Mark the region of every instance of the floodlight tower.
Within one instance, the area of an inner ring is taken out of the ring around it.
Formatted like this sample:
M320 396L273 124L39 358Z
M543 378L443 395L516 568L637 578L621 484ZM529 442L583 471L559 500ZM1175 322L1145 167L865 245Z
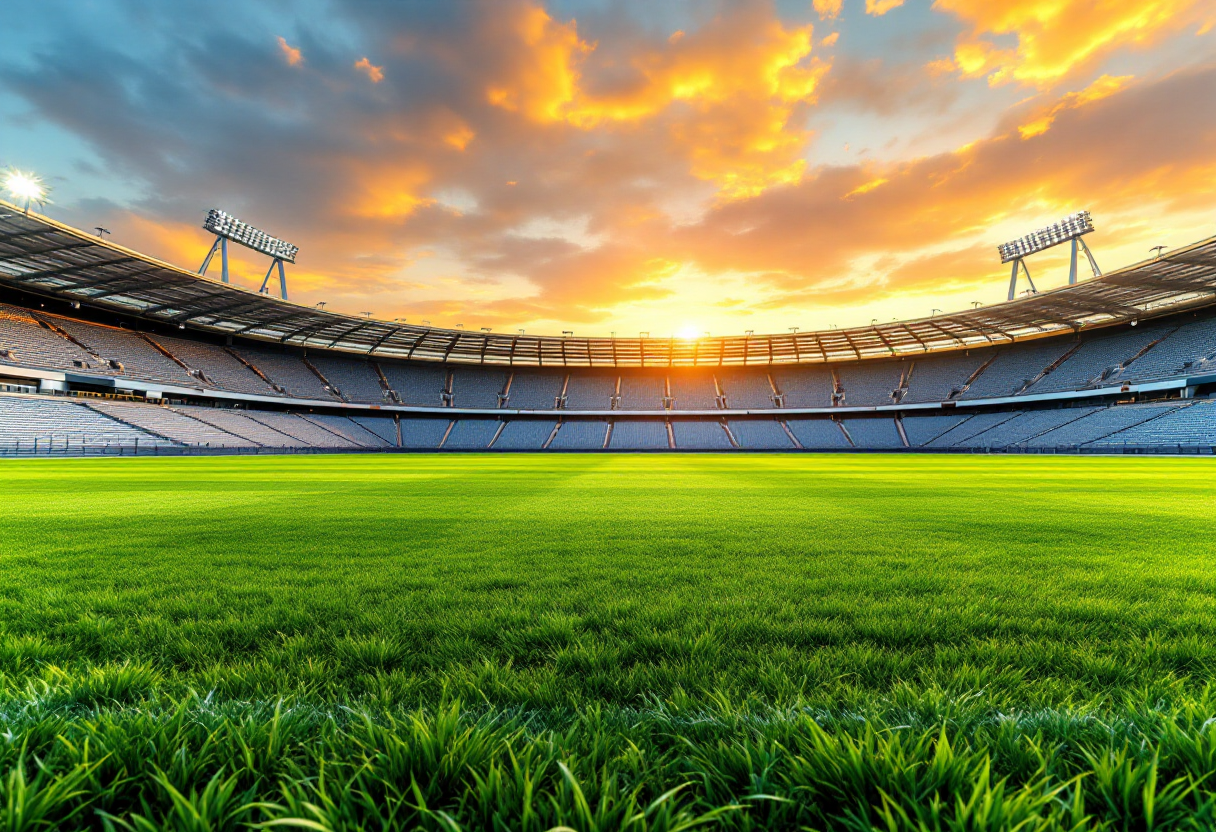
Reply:
M284 262L294 263L299 248L243 222L220 209L210 209L203 224L204 229L216 235L215 239L198 272L203 276L218 248L221 255L221 281L229 284L228 251L227 241L233 241L271 257L272 261L259 289L259 293L267 293L268 282L277 266L281 298L288 299L285 277Z
M1038 293L1023 258L1067 241L1071 242L1069 285L1077 284L1078 252L1083 249L1095 278L1101 276L1101 272L1091 251L1081 237L1095 230L1089 211L1079 211L1053 224L1037 230L1023 237L998 247L1002 263L1013 263L1007 300L1014 301L1019 270L1023 271L1030 286L1030 294Z

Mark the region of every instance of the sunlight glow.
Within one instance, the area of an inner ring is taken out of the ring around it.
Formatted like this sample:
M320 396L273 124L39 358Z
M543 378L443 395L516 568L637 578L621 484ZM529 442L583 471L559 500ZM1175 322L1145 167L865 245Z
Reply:
M47 189L40 178L34 174L30 174L14 169L10 169L5 172L3 186L4 190L17 201L24 203L24 209L28 213L31 202L41 205L45 200Z

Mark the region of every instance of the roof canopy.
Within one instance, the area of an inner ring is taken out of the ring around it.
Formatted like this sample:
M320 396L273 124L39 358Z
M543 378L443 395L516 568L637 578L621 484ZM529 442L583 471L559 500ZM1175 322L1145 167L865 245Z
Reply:
M987 307L928 318L848 329L768 335L697 338L586 338L492 334L423 327L334 313L293 303L207 278L111 243L0 200L0 285L128 314L143 320L282 344L397 358L479 364L569 366L706 366L835 362L909 355L1001 344L1138 320L1216 303L1216 237L1082 283Z

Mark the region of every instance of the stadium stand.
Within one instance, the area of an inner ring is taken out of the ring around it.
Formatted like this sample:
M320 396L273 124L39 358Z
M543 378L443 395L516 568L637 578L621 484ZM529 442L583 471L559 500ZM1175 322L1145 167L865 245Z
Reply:
M327 389L318 377L307 366L301 357L284 352L276 352L268 350L243 347L234 351L267 378L288 396L316 400L340 400L337 394Z
M299 415L268 411L246 411L244 415L276 431L299 441L309 447L351 449L361 446L332 431L327 430Z
M910 447L923 447L939 436L970 418L970 415L934 415L928 416L910 415L903 418L903 425Z
M1113 375L1126 363L1130 361L1155 342L1168 336L1174 327L1142 326L1112 335L1099 335L1083 342L1061 365L1025 391L1037 394L1079 389L1095 386Z
M351 444L359 447L380 449L395 446L395 426L391 419L370 419L375 422L387 422L391 441L375 433L348 417L330 415L308 414L300 417L348 440Z
M663 410L665 395L665 376L659 375L630 373L620 376L620 401L617 409L629 411L652 410Z
M995 350L968 350L961 354L936 356L929 358L917 359L911 369L907 392L900 403L923 403L955 400L961 394L967 383L987 361L995 355Z
M346 401L379 404L392 400L381 385L375 369L368 361L338 356L331 356L320 353L310 353L309 360Z
M977 448L1002 448L1017 444L1024 443L1037 436L1089 415L1100 408L1088 407L1030 410L1018 413L1011 418L970 437L955 445Z
M1074 450L1141 423L1164 415L1176 409L1177 403L1162 403L1164 404L1122 405L1098 409L1088 415L1025 441L1024 446L1033 449L1055 449Z
M508 373L500 370L476 368L454 368L452 372L452 386L453 406L465 408L499 408L500 396L506 386Z
M185 386L198 387L202 382L177 363L163 354L137 333L129 330L87 323L57 316L48 316L43 319L66 332L74 339L102 358L119 362L122 367L122 374L147 379Z
M773 369L772 376L782 398L782 404L784 408L828 407L833 404L833 382L830 370L823 367L781 367Z
M837 423L831 419L823 418L791 418L785 421L803 449L831 449L852 447Z
M565 381L566 373L552 373L521 371L515 371L511 382L507 406L514 409L529 410L551 410L555 409Z
M0 304L0 364L107 374L116 372L101 359L89 353L73 342L41 325L27 310Z
M695 371L672 371L667 374L671 400L671 408L675 410L714 410L719 408L714 374Z
M905 370L910 366L910 362L865 362L854 365L840 365L837 369L837 376L844 394L843 404L847 406L868 406L889 405L895 402L894 392L898 389Z
M1053 339L1045 343L1032 343L1003 348L991 363L959 398L963 400L1012 396L1024 389L1076 345L1074 340Z
M208 384L227 391L265 396L277 396L277 392L246 365L222 348L211 344L152 334L149 338L188 367L200 371Z
M615 450L665 450L670 448L666 427L663 422L625 419L614 421L609 441L609 448Z
M699 421L673 420L671 426L676 449L703 450L730 450L734 448L720 422L703 420Z
M567 389L565 410L607 410L612 409L617 380L617 375L595 374L579 374L571 373Z
M502 423L496 419L461 419L455 423L441 447L446 450L483 450L489 448L490 444Z
M605 421L593 420L574 420L572 421L563 421L549 446L549 450L598 450L603 449L609 424Z
M114 447L172 447L176 443L77 403L54 399L0 395L0 450L9 451L38 448L49 451L58 449Z
M844 419L842 422L855 447L869 449L901 449L905 446L896 426L894 418L874 418Z
M87 406L102 413L147 432L184 445L197 448L247 448L258 447L258 443L167 407L101 399L87 400Z
M448 430L451 423L448 419L408 419L404 418L399 421L401 433L401 447L409 449L438 449Z
M542 449L552 434L557 421L538 419L516 419L506 423L502 431L491 447L495 450L523 450L538 451Z
M763 368L759 371L725 370L718 372L717 377L726 399L727 407L733 409L770 409L775 407L772 388L769 382L767 373Z
M795 447L783 428L774 418L760 419L733 419L729 422L732 433L742 450L789 450Z
M398 444L396 423L391 419L380 417L353 416L349 418L354 424L383 441L386 445L396 447ZM445 429L447 423L443 422Z
M307 443L234 409L217 407L213 408L193 406L175 406L174 409L181 413L248 440L259 446L271 448L295 448L310 447Z
M384 362L379 364L391 388L403 404L428 407L440 407L445 405L444 392L447 382L447 368L441 367L408 365Z
M1216 318L1206 318L1184 324L1138 359L1119 375L1121 381L1139 381L1160 379L1191 370L1211 370L1216 363Z
M978 413L939 435L924 446L932 448L969 447L968 442L971 438L1013 418L1018 415L1019 411L1001 411L992 413Z
M1095 447L1107 447L1124 446L1138 448L1158 448L1169 446L1184 448L1202 447L1209 449L1216 447L1216 401L1207 400L1165 411L1132 426L1093 441Z

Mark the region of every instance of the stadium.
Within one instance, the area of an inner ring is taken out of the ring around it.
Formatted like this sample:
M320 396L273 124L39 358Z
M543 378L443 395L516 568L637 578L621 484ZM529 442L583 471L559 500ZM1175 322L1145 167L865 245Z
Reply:
M586 339L495 335L409 326L304 307L193 274L4 203L0 227L0 283L4 288L0 361L6 418L0 426L0 454L129 454L440 450L455 451L963 451L1055 453L1211 453L1216 443L1216 412L1208 398L1216 386L1216 237L1068 287L966 312L856 329L707 339Z
M3 8L0 102L0 832L243 832L282 829L345 832L1196 832L1216 829L1216 366L1216 13L1210 0L695 0L464 0L448 3L17 0Z

